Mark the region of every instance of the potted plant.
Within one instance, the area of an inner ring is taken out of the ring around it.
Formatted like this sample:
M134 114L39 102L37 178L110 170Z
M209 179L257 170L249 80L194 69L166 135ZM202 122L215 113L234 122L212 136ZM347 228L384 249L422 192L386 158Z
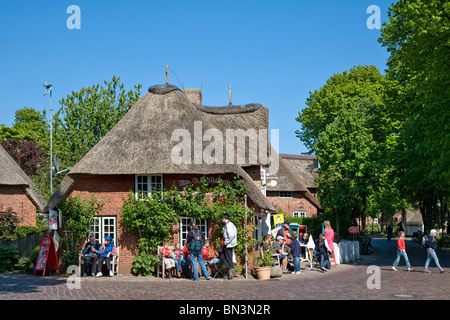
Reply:
M256 275L259 280L263 280L270 279L271 273L271 268L274 261L273 257L271 256L270 252L261 250L261 255L255 259L255 264L254 266Z

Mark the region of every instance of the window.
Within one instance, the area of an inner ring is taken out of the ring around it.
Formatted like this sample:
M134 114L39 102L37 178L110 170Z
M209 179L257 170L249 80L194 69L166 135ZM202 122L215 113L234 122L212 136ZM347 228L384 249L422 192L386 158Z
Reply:
M204 219L194 219L187 217L182 217L179 223L179 241L182 247L186 242L188 232L189 234L190 229L189 225L191 221L194 221L199 228L203 233L205 235L205 239L208 239L208 234L207 221Z
M162 175L136 175L135 180L135 185L136 195L141 194L143 198L149 195L154 191L160 190L159 191L163 190L163 179Z
M117 234L116 229L117 231L116 225L117 217L100 216L96 218L95 222L90 228L90 233L94 235L96 240L103 244L104 237L109 236L114 240L113 243L117 246Z
M293 195L292 191L279 191L279 198L292 198L293 196Z
M307 217L307 212L305 211L292 211L292 217Z

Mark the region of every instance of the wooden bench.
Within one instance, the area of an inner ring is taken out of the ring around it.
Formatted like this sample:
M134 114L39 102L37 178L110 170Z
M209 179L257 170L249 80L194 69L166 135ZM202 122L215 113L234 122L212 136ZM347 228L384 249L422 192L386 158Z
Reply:
M116 248L116 252L113 256L112 260L111 261L111 268L113 272L113 275L118 275L119 265L119 249L118 247L114 247ZM82 269L81 265L83 264L84 266L84 261L85 255L81 253L80 255L79 253L79 275L81 278L82 271ZM104 262L105 264L107 263L105 262Z

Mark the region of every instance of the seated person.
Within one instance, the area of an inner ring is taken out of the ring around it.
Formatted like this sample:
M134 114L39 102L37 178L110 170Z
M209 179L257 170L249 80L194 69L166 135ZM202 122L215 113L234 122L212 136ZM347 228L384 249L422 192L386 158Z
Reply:
M218 252L215 252L214 254L214 258L209 261L213 264L222 263L223 263L222 258L223 260L223 247L222 244L219 248Z
M163 261L166 273L166 275L169 279L173 278L171 276L171 272L172 270L175 266L175 261L172 257L172 251L168 246L168 242L165 242L161 251L162 261Z
M116 249L113 243L112 244L112 239L110 236L106 236L104 242L101 247L99 261L98 259L97 273L96 277L100 277L102 276L102 272L101 272L103 261L107 262L106 263L109 274L109 276L113 276L113 272L111 269L111 261L116 251Z
M283 273L288 273L287 267L288 263L288 254L285 243L284 237L280 236L277 236L277 240L273 245L274 248L279 255L280 260Z
M101 251L100 248L100 244L99 242L95 240L95 236L94 235L90 235L89 240L86 244L82 252L83 256L84 254L84 259L85 271L82 276L87 276L89 273L90 266L91 268L91 276L95 276L98 259L99 255Z
M174 247L173 254L172 252L172 257L174 260L177 272L177 276L178 278L181 277L182 267L182 263L184 259L184 255L183 252L180 247L180 243L177 242Z
M209 256L210 250L210 244L209 240L206 240L204 244L204 246L201 251L203 260L206 262L210 260L210 254Z
M265 251L270 251L272 253L276 253L276 252L273 247L273 239L271 234L267 234L264 238L264 242L262 246L262 249Z

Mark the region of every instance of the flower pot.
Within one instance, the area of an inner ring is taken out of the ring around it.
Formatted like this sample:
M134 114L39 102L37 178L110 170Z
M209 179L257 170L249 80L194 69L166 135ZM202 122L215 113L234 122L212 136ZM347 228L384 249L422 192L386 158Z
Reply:
M256 267L255 270L257 277L260 280L265 280L270 279L271 273L271 267L269 266L265 267Z

